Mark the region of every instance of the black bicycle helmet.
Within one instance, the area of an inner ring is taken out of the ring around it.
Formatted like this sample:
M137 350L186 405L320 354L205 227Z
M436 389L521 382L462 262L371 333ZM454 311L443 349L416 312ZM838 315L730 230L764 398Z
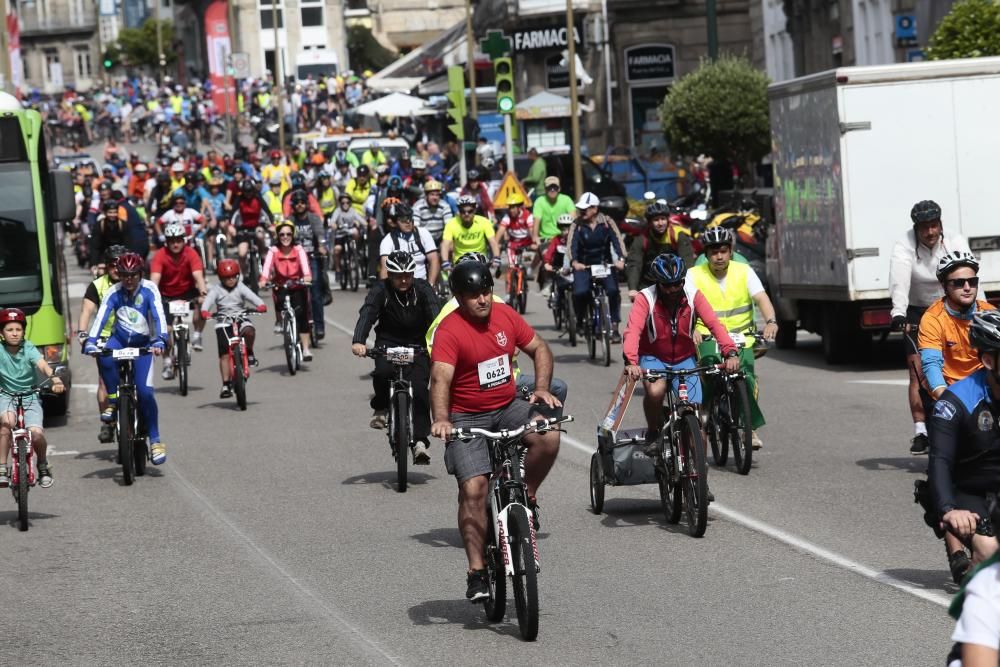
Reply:
M305 191L301 190L294 190L290 196L290 202L293 206L302 203L308 205L309 201L309 196Z
M467 181L477 181L482 180L482 174L478 168L470 168L467 172Z
M647 207L645 213L646 220L651 220L655 218L668 216L670 212L669 207L665 204L654 202Z
M684 260L680 257L672 253L662 253L655 258L650 265L649 274L656 283L664 285L676 285L685 281L686 269Z
M976 313L973 317L969 330L969 340L974 348L981 351L1000 351L1000 311L994 310L985 310Z
M915 224L940 220L941 216L941 208L937 203L931 200L924 200L916 203L912 208L910 213L912 222Z
M408 220L412 219L412 210L406 203L399 201L393 201L383 207L383 217L388 220Z
M449 285L453 294L463 295L478 294L493 288L493 279L488 267L478 262L460 262L455 264L449 280Z
M305 177L302 173L298 172L293 172L290 178L291 187L294 191L294 189L304 189L306 186L306 181Z
M387 255L385 264L387 273L413 273L416 269L416 262L413 257L409 252L401 250L396 250Z

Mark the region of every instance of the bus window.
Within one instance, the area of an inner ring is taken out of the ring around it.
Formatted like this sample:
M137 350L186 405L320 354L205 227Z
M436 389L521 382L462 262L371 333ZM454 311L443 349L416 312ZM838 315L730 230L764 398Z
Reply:
M24 307L29 315L36 311L40 305L43 297L42 268L40 264L38 234L34 204L35 200L29 163L0 163L0 192L5 193L0 203L0 303L4 306Z
M17 117L8 117L6 118L0 118L0 162L17 161L27 161L27 157L26 148L18 121Z

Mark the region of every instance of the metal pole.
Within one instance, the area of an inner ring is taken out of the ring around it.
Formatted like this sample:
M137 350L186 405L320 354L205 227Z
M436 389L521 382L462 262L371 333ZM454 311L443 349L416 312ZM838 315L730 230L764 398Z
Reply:
M610 47L610 31L608 23L607 0L602 0L602 12L603 20L602 24L603 32L604 60L606 85L607 121L609 130L613 129L613 102L611 72Z
M159 82L162 86L163 78L163 68L165 61L165 55L163 50L162 27L162 8L163 0L156 0L157 4L156 17L156 30L158 61L158 68Z
M231 45L230 52L240 52L240 32L237 25L236 12L236 0L227 0L227 17L229 25L229 33Z
M475 44L472 20L471 0L465 0L466 22L467 60L467 66L470 94L470 117L474 119L478 119L478 109L476 93L476 79L474 57Z
M6 19L7 15L7 0L0 0L0 15L3 19L2 31L0 29L0 78L3 78L0 82L0 91L13 90L12 71L12 66L10 55L9 35L7 29Z
M225 111L226 133L227 141L232 139L232 123L230 101L230 79L231 63L232 59L231 52L227 52L225 59L225 69L223 75L224 91ZM233 90L235 90L235 80L233 80Z
M503 114L504 124L504 129L506 148L505 146L507 171L513 173L514 169L513 140L512 123L511 114Z
M460 182L463 184L467 182L467 164L466 153L463 146L461 144L464 144L464 140L458 143L460 143Z
M279 39L278 29L277 12L276 4L278 0L271 0L272 21L274 40L274 53L275 73L274 71L276 85L275 92L275 96L277 108L278 132L279 149L284 153L285 145L284 111L283 102L283 81L281 61L281 52L278 39Z
M573 15L573 0L567 0L566 4L569 79L570 89L571 145L573 160L574 192L578 199L583 193L582 165L580 160L581 146L578 105L574 22Z
M718 38L716 0L706 0L706 14L708 47L708 54L710 59L714 61L718 58Z

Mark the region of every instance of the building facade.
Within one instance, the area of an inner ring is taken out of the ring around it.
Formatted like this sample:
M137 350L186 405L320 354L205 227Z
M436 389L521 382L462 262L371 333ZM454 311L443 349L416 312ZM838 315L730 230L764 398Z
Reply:
M25 85L28 90L35 89L48 94L61 93L67 85L85 92L101 81L101 31L98 27L103 24L105 38L117 38L117 24L99 21L98 4L92 0L37 0L19 5L21 59L23 64Z

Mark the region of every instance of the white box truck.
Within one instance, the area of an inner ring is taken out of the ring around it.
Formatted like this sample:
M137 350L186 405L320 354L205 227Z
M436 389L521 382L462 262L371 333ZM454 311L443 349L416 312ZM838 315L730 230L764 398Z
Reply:
M780 321L779 347L794 346L796 327L821 334L826 361L838 364L867 354L874 335L887 333L890 322L889 266L893 245L911 226L909 211L918 200L933 199L942 206L944 231L964 234L981 262L981 293L1000 291L1000 67L1000 57L878 66L841 68L772 85L768 91L772 137L775 225L768 239L767 276Z

